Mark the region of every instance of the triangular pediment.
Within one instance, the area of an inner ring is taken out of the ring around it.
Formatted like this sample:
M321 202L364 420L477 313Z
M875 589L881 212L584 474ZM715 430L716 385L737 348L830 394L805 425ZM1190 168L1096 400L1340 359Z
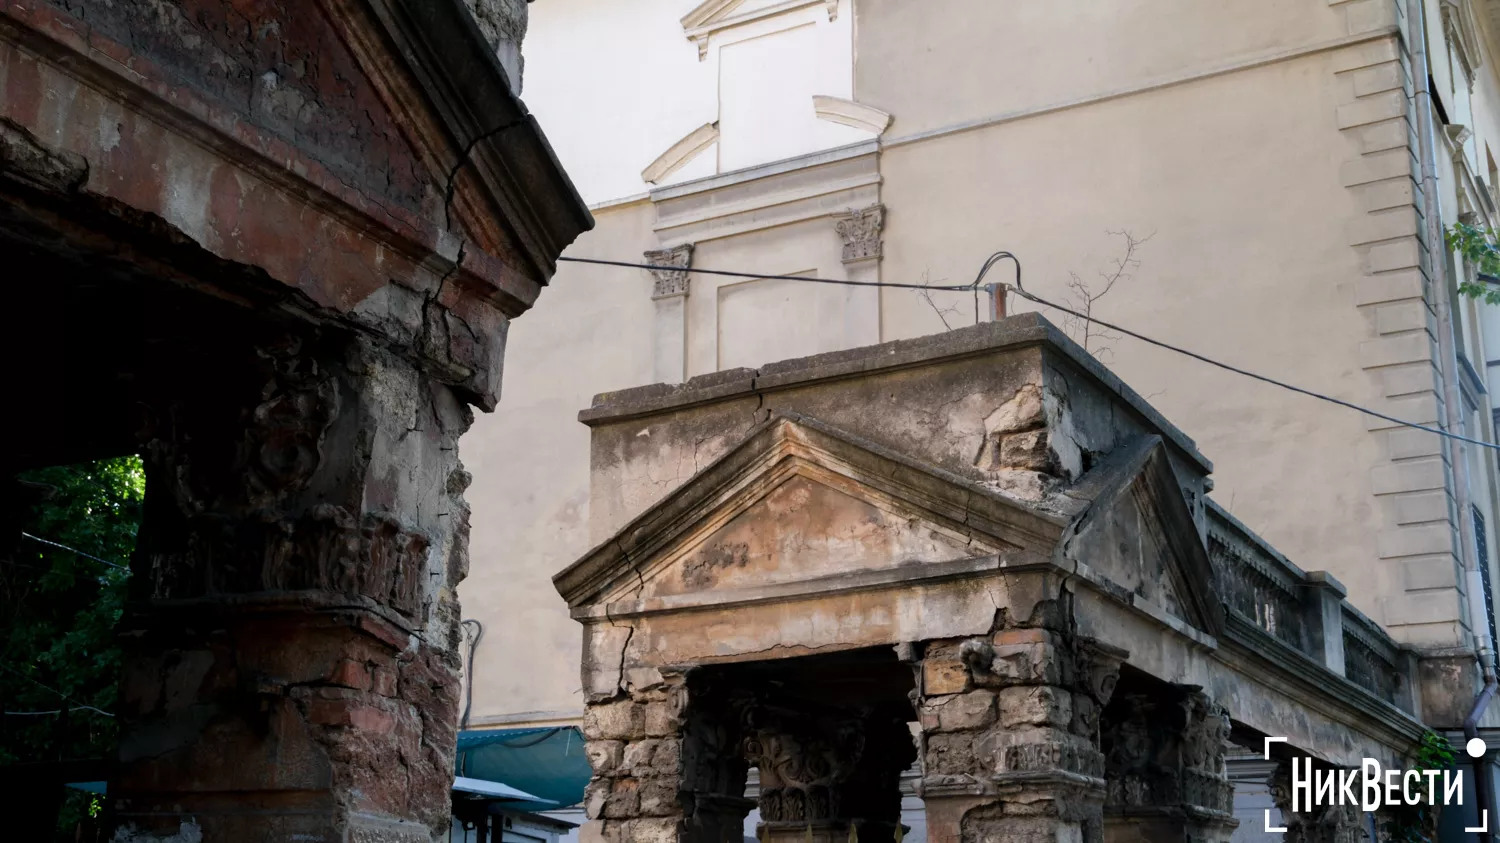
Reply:
M717 32L812 7L823 7L830 21L838 19L839 0L705 0L681 18L684 34L698 45L700 60L706 56L708 38Z
M813 5L821 5L834 8L832 14L836 14L837 0L794 0L790 2L786 0L705 0L681 18L681 23L685 31L743 19L753 19Z
M692 533L662 558L637 590L639 599L712 590L774 585L878 568L944 562L999 552L1003 545L983 537L968 536L923 517L902 502L879 495L844 475L801 464L786 467L775 486L751 499L736 500L704 520L706 529Z
M841 577L886 571L893 579L919 579L946 563L979 558L1040 562L1050 558L1067 521L996 494L972 482L915 461L808 418L789 414L771 419L728 453L553 579L571 608L729 590L738 593L799 583L834 583Z
M1211 564L1197 528L1196 519L1173 470L1164 441L1153 434L1119 448L1068 492L1071 496L1086 497L1092 502L1077 520L1063 546L1063 554L1109 584L1111 592L1141 608L1158 611L1216 636L1222 628L1222 607L1213 592Z

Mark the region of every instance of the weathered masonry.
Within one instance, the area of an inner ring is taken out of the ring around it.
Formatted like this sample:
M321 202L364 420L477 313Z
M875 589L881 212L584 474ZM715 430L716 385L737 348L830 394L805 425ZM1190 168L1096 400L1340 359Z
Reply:
M14 1L0 7L0 270L7 283L5 346L12 427L0 466L6 471L127 453L143 453L149 489L124 624L120 754L108 786L121 840L432 841L447 829L458 687L456 584L467 572L468 480L455 449L476 408L496 407L507 324L530 307L554 271L555 256L592 221L518 96L522 0L340 0L252 3L194 0L155 3Z
M1206 498L1211 466L1189 439L1042 318L1027 315L944 334L602 395L580 416L592 429L593 550L554 579L584 629L585 735L596 775L586 795L592 840L716 842L735 837L753 803L743 798L748 767L759 768L761 830L767 839L837 841L895 839L899 774L917 761L930 841L1227 841L1236 824L1224 754L1232 743L1262 751L1264 735L1287 736L1276 757L1313 756L1320 765L1351 767L1367 756L1398 765L1422 732L1413 712L1411 666L1383 632L1345 604L1336 579L1294 567ZM1289 813L1304 839L1361 840L1367 819L1355 812Z

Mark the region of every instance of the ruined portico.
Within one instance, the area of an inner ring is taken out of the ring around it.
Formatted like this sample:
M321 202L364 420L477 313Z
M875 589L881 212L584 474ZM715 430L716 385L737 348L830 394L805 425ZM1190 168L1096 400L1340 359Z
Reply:
M386 0L240 4L203 0L144 4L16 2L0 8L0 261L8 278L6 348L16 429L0 459L5 476L34 467L140 452L147 472L147 496L121 629L120 750L108 769L108 804L120 841L428 841L446 837L458 710L458 582L468 570L468 481L456 447L476 408L493 411L499 398L506 330L541 294L561 249L592 222L518 95L522 0ZM25 834L54 821L41 811Z
M1412 713L1411 668L1401 651L1345 603L1337 580L1295 568L1208 499L1210 464L1187 437L1039 316L1025 315L964 330L599 396L580 418L592 428L591 514L597 547L554 579L584 629L585 732L596 774L587 802L594 839L720 841L744 820L744 770L761 768L763 834L847 840L850 825L882 840L892 832L901 740L889 717L911 724L930 840L1227 840L1236 824L1224 750L1232 740L1260 751L1267 734L1289 738L1275 750L1349 767L1365 756L1398 765L1422 731ZM792 811L764 795L796 790ZM898 662L910 674L904 686L890 669Z

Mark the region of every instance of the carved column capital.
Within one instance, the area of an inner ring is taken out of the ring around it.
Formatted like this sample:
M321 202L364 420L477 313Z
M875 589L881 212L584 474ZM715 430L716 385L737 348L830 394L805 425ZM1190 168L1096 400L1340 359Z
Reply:
M875 204L868 207L843 214L836 217L835 229L843 242L842 261L845 265L866 260L877 260L882 257L882 234L885 210L883 204Z
M761 839L804 841L809 833L816 841L845 839L851 826L858 826L858 837L876 842L891 840L900 817L900 775L916 758L916 745L903 717L862 710L809 710L804 704L746 695L739 703L743 756L760 770Z
M1102 740L1105 748L1108 787L1105 812L1116 817L1180 817L1185 810L1194 825L1187 839L1227 841L1233 829L1233 787L1227 777L1224 756L1230 730L1229 713L1194 686L1176 686L1160 690L1124 694L1109 703L1102 721ZM1160 829L1156 832L1162 839L1175 838L1186 829Z
M1269 783L1272 798L1282 816L1281 825L1287 829L1284 838L1285 843L1366 843L1371 839L1365 816L1357 805L1313 805L1305 812L1296 813L1291 810L1291 766L1289 760L1283 760L1271 775Z
M764 703L755 703L744 706L742 717L744 731L743 752L746 759L759 768L761 787L760 804L763 820L770 822L809 822L830 820L842 816L843 787L854 774L863 757L866 741L855 720L811 717Z
M689 243L665 249L649 250L644 253L645 262L654 266L681 268L679 269L649 269L655 279L652 295L653 300L688 295L690 291L690 272L684 271L690 267L694 246Z

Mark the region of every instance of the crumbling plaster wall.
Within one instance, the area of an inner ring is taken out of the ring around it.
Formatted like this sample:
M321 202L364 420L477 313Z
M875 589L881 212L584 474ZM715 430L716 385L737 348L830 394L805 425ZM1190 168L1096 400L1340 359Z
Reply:
M348 182L373 195L385 196L412 212L435 211L442 193L419 165L410 144L317 4L284 0L238 5L217 0L50 0L47 4L78 17L88 29L84 36L96 33L126 47L131 55L118 57L124 64L147 62L177 85L188 87L240 118L302 150ZM493 0L487 6L509 5Z
M218 88L207 91L161 83L156 92L232 133L257 152L283 161L293 174L266 171L257 155L230 154L207 143L181 115L148 114L80 77L9 41L0 41L0 129L6 157L22 154L61 162L67 177L54 179L62 193L76 193L137 226L169 229L171 236L284 283L298 306L355 321L428 357L441 378L460 387L468 400L489 408L498 397L508 316L494 304L444 281L447 269L415 252L392 247L407 235L420 242L440 216L441 192L424 182L408 195L396 176L348 169L387 159L405 169L414 166L409 149L395 153L378 138L380 127L340 124L338 131L309 130L286 142L231 107L255 108ZM333 194L390 224L395 232L373 232L313 196L301 179L320 183ZM385 114L350 82L339 82L343 107ZM345 155L370 143L370 159L321 159L318 144L326 136ZM72 23L32 10L37 26L66 30ZM339 43L331 31L319 30L302 37ZM210 49L201 36L183 36L184 43ZM223 75L226 62L199 56ZM105 24L124 26L132 20L104 17ZM341 66L340 72L362 80L357 68ZM337 56L320 59L330 75ZM102 49L109 44L102 32L94 42Z
M590 532L593 542L602 541L738 442L754 426L779 409L797 412L1025 500L1038 501L1052 488L1044 473L1075 479L1125 437L1160 428L1077 374L1077 362L1040 345L965 358L957 355L971 342L977 346L1020 326L992 323L948 334L776 363L754 370L733 370L696 378L677 388L662 385L599 395L596 408L583 414L593 427ZM1182 482L1200 501L1209 465L1179 433L1174 453ZM934 347L954 348L954 359L905 370L891 365L895 357ZM681 409L662 409L618 420L588 417L628 413L633 404L645 408L672 398L712 402Z

